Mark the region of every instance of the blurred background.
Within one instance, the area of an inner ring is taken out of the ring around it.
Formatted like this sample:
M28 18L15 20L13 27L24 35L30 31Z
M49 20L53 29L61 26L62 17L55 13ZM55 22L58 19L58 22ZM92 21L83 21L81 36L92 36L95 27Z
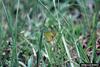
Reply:
M100 1L98 0L0 0L0 67L80 67L80 63L100 63L100 6Z

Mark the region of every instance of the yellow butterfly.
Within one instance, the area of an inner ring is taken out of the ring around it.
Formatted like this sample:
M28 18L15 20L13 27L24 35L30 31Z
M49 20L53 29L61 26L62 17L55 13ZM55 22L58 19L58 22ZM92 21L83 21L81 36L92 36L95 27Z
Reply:
M53 41L56 34L56 32L50 32L52 31L48 32L44 32L44 35L47 41L48 42L49 42Z

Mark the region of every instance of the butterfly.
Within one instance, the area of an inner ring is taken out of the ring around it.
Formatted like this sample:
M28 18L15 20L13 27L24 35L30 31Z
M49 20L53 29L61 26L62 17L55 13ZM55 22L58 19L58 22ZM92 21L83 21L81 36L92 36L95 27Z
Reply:
M55 36L56 36L56 32L49 31L51 32L44 32L45 40L46 38L47 42L49 42L53 41Z

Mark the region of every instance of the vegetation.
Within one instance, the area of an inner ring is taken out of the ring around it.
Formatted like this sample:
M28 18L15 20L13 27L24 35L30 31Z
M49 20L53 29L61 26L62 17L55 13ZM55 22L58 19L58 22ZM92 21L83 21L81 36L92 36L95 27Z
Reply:
M100 1L98 0L0 0L0 9L1 7L0 14L0 67L80 67L80 64L83 63L100 63L100 10Z

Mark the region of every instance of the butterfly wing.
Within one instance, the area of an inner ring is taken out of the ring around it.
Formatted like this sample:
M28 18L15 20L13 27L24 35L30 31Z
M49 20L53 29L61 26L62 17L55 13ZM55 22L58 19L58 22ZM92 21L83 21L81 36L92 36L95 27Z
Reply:
M56 34L55 32L45 32L44 34L47 41L50 42L53 40Z

